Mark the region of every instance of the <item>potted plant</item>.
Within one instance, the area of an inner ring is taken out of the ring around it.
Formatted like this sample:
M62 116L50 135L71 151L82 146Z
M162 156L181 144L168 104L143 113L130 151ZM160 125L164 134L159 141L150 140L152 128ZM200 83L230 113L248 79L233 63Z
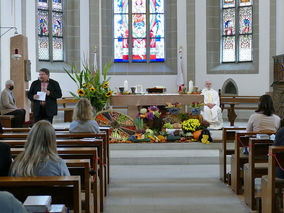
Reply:
M190 108L191 112L191 115L197 116L198 114L199 116L204 105L203 103L195 102L194 101L191 105L191 110Z
M69 70L65 68L65 71L72 80L76 83L77 87L77 94L70 92L71 95L75 98L79 99L82 97L89 99L96 112L102 111L105 107L107 103L112 95L112 91L109 87L109 82L110 78L106 78L109 70L112 63L111 63L104 65L103 74L103 78L101 81L100 71L98 70L92 71L89 67L88 65L83 65L83 69L80 71L72 65L71 65Z

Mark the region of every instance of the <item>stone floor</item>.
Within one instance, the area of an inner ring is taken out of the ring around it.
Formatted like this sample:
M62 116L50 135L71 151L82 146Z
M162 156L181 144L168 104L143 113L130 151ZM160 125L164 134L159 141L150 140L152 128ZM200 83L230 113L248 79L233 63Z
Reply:
M218 176L218 165L181 165L177 166L171 165L136 165L128 166L118 165L116 166L111 166L111 181L108 198L106 199L105 213L194 213L248 213L249 211L237 197L229 188L219 181Z
M168 143L164 144L111 144L111 181L105 207L105 213L209 213L248 213L249 211L242 201L225 185L219 179L219 168L218 161L219 149L222 143L213 143L206 145L199 143ZM216 131L212 131L213 139L219 141L222 139L222 130ZM53 125L56 127L69 127L69 123L62 123L58 122ZM241 123L235 125L244 125Z

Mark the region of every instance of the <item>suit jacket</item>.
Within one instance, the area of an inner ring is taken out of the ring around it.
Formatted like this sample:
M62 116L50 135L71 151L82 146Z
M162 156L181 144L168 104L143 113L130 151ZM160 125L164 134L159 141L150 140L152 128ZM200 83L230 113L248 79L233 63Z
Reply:
M12 160L11 154L10 151L10 146L8 144L4 143L0 143L0 176L8 176L9 171Z
M48 96L46 96L46 113L48 116L52 116L57 115L57 98L61 98L62 96L61 88L60 87L58 82L54 80L50 79L49 78L49 83L47 89L48 90L50 91L50 95ZM33 99L33 96L37 94L38 91L41 91L41 81L39 80L37 80L33 82L28 93L28 97L33 103L34 101L34 116L38 116L40 111L40 101L36 100Z
M16 110L17 108L10 93L10 90L6 88L1 92L0 107L1 114L6 114Z

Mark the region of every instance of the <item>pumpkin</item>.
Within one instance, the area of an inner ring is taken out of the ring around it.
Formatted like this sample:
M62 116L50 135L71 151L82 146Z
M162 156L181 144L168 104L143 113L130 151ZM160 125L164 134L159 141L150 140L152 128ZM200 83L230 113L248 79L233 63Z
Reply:
M198 131L193 132L193 138L197 140L198 142L199 138L200 134L201 135L202 130L198 130Z

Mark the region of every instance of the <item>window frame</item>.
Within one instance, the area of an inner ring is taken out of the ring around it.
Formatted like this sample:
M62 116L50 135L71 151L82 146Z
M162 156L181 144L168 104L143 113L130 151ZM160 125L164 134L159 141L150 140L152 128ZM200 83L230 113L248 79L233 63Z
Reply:
M62 0L62 11L58 11L53 9L53 0L47 0L48 2L48 9L43 9L38 7L38 0L36 0L36 5L37 13L36 17L37 23L36 31L37 39L37 55L38 61L43 62L57 63L58 62L65 62L65 39L64 41L65 36L65 32L64 28L65 24L65 11L64 13L65 6L65 2L66 1ZM48 32L49 32L48 36L43 36L39 35L38 31L38 27L39 23L38 24L39 18L39 14L38 16L39 11L44 11L48 12ZM47 37L48 39L49 44L48 49L49 55L49 59L40 59L39 56L39 49L38 45L39 39L40 38L43 37ZM62 14L62 36L58 36L58 37L53 35L53 14L56 13ZM53 40L54 38L58 38L62 39L63 49L62 56L62 60L54 60L53 47Z
M163 13L151 13L150 10L150 1L152 0L145 0L146 4L146 13L133 13L132 10L132 0L128 0L128 13L115 13L114 8L114 1L116 0L112 0L112 14L113 26L112 39L114 49L113 50L113 60L115 64L151 64L162 63L162 64L166 62L166 17L165 19L166 13L166 2L167 1L163 0L164 5L164 9ZM158 37L150 37L150 15L154 15L157 14L162 14L163 16L164 28L164 36L160 38L164 40L164 60L162 61L151 61L150 56L151 49L150 46L150 41L151 39L155 39ZM115 61L115 39L119 39L114 36L115 31L115 27L114 16L119 14L128 15L128 61ZM132 35L133 30L132 27L133 15L135 15L136 14L145 14L146 18L146 37L144 38L133 38L133 33ZM133 61L133 39L146 39L146 60L137 61Z
M240 4L240 0L235 0L235 6L233 7L224 8L223 5L223 0L220 0L220 51L220 64L229 64L248 63L252 63L254 60L254 9L254 1L252 0L252 4L251 5L247 5L241 6ZM234 9L235 13L235 34L233 35L223 35L224 27L223 18L224 10L226 10L227 9ZM231 62L224 62L223 59L223 39L227 37L235 37L235 60ZM251 32L252 33L245 33L247 34L240 33L240 9L243 8L251 8L252 13ZM251 36L251 60L244 61L240 61L240 47L239 49L240 41L240 37L245 35L250 36Z

